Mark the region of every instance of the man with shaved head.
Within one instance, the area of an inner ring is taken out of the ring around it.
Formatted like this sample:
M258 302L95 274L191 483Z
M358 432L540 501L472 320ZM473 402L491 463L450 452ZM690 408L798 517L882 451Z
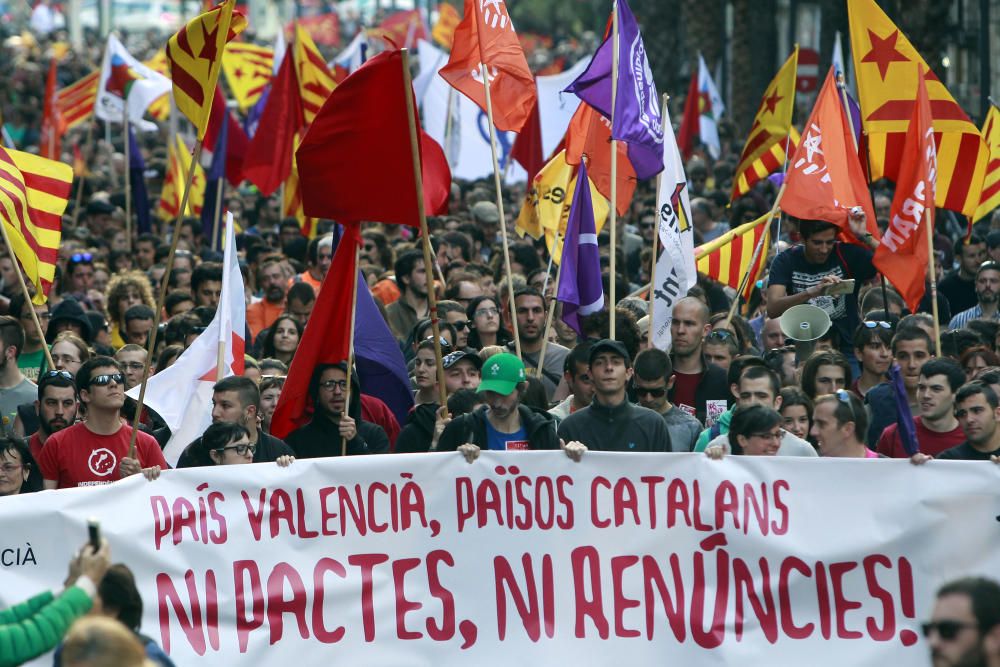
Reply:
M671 353L675 380L669 395L670 402L695 417L709 428L714 422L714 418L726 411L729 394L726 371L707 362L703 355L703 340L710 330L708 307L701 301L693 297L684 297L677 302L673 309L671 325L672 346Z

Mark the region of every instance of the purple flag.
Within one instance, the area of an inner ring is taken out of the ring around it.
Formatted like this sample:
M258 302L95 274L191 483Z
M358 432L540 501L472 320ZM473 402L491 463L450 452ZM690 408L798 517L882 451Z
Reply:
M206 173L206 183L202 213L203 234L205 238L212 239L213 231L218 230L219 239L211 243L217 247L222 247L222 236L224 232L224 225L222 221L224 214L224 206L217 206L216 200L219 193L219 184L222 180L224 189L226 160L227 160L229 120L229 113L227 109L220 125L212 155L211 163ZM219 216L219 223L217 228L215 222L215 215L217 209Z
M581 161L577 177L576 187L568 218L563 245L561 272L556 299L563 303L562 320L579 334L583 335L579 318L603 310L604 299L598 243L591 195L585 161Z
M915 425L909 405L907 395L898 364L892 363L888 373L896 405L897 421L897 434L908 455L912 456L919 451L919 444L917 440Z
M136 219L138 233L146 233L151 231L150 206L145 180L145 163L137 141L134 129L130 123L128 130L130 181L133 213Z
M612 95L613 35L609 34L598 48L586 70L565 91L573 93L603 115L612 119L612 138L627 142L628 155L639 179L650 178L663 170L663 133L659 98L637 22L625 0L617 0L619 35L619 57L617 87L614 108L612 114Z

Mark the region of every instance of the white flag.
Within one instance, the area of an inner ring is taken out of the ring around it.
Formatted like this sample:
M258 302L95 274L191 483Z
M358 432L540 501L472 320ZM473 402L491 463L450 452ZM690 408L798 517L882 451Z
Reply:
M668 352L671 344L671 324L673 306L697 281L691 220L690 200L682 161L668 114L664 114L664 170L660 173L659 194L657 204L659 227L659 239L663 248L656 265L655 283L651 287L653 294L653 315L650 333L650 342L657 348Z
M700 139L714 159L720 156L721 146L718 131L718 122L721 118L725 110L725 105L706 64L703 58L699 53L699 72L698 85L699 95L704 101L704 105L699 116L699 133Z
M123 118L123 110L127 99L129 114L129 121L137 127L147 131L155 131L158 127L153 123L142 119L149 106L160 97L171 92L172 86L170 79L155 71L135 59L113 34L108 36L94 110L96 116L102 120L121 123Z
M158 372L148 380L144 403L162 417L171 430L172 435L164 450L164 457L171 466L175 465L184 449L211 424L212 389L217 379L218 352L221 345L224 350L222 377L235 375L234 366L241 369L245 347L246 311L243 280L237 257L232 213L227 213L222 290L219 308L210 324L169 368ZM136 386L126 394L137 400L140 387Z

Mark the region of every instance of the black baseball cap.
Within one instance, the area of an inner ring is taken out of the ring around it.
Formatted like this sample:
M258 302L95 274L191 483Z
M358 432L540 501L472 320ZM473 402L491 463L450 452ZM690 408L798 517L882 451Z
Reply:
M474 365L477 370L481 370L483 365L483 361L477 353L466 350L459 350L446 355L442 360L442 365L444 369L448 369L463 360L467 359Z
M620 341L609 339L602 339L591 345L589 356L589 364L592 364L597 355L609 352L616 354L624 359L627 367L631 367L631 358L625 346Z

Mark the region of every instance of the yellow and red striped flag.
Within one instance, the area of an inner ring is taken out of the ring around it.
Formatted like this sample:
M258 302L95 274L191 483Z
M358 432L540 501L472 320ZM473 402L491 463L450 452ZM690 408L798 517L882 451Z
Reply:
M21 265L26 279L35 286L33 300L37 304L45 303L54 278L61 236L62 215L68 203L72 183L73 171L69 165L23 152L0 147L0 217L7 230L12 252Z
M285 183L283 206L283 215L287 217L294 217L298 220L303 236L310 239L315 238L317 230L317 218L305 216L296 160L292 159L291 171ZM293 157L299 146L301 141L301 132L296 132L293 141Z
M163 220L171 220L181 216L180 209L184 186L186 184L191 163L191 150L178 134L174 142L170 145L168 167L162 187L160 200L155 214ZM194 163L195 171L185 215L200 216L204 201L206 181L204 171L200 164Z
M148 108L146 113L157 121L165 121L169 118L170 102L170 95L166 94L156 99ZM169 62L166 56L165 49L160 48L153 57L143 63L159 74L170 77Z
M457 27L461 20L461 16L456 7L446 2L440 2L437 7L438 13L438 18L432 29L432 38L439 45L446 49L451 49L454 41L454 34Z
M295 29L294 59L300 94L306 125L311 124L316 115L322 107L330 93L336 88L336 82L307 30L297 23Z
M235 42L227 45L222 60L223 71L230 90L240 109L245 111L256 103L271 79L273 70L274 52L270 47Z
M58 90L56 96L56 102L61 119L66 129L70 129L89 119L92 115L100 79L100 70L95 70L72 84Z
M746 192L740 192L740 184L744 176L748 182L756 172L755 163L771 153L776 144L781 144L781 151L784 152L784 141L791 131L793 114L798 55L798 46L782 66L765 91L745 145L736 171L731 198L733 201Z
M169 61L175 102L177 107L195 126L198 140L203 141L207 127L226 43L244 30L247 24L244 15L234 11L235 0L225 0L219 5L190 21L168 40L166 52Z
M766 262L768 252L771 215L768 213L753 221L746 223L695 249L697 271L723 284L739 289L744 274L751 273L742 296L747 299ZM762 248L756 262L751 266L754 250L761 237L764 237Z
M983 126L982 134L989 150L989 157L979 205L973 216L973 223L984 217L1000 206L1000 110L996 105L991 105Z
M750 167L737 175L734 182L735 198L738 198L749 192L756 183L774 173L783 169L786 163L786 138L789 150L788 156L794 155L798 147L801 136L793 124L788 135L775 143L768 152L752 163Z
M918 69L922 66L933 118L933 128L937 144L936 206L972 216L980 204L981 191L990 153L978 129L906 37L873 0L848 0L849 23L863 127L867 134L871 166L870 181L885 177L894 181L899 177L904 144L916 98Z

